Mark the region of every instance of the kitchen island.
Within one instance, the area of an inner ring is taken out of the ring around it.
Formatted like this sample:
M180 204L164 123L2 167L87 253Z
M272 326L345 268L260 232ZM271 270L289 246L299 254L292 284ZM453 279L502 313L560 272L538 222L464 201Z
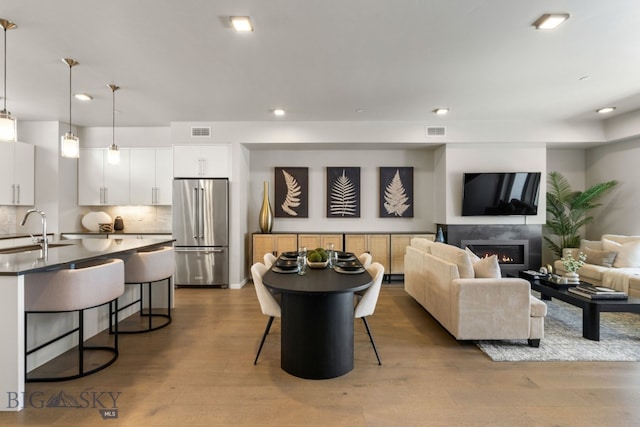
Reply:
M50 243L46 259L41 249L22 249L18 247L0 250L0 411L16 411L22 409L25 388L24 381L25 366L24 361L24 276L27 274L64 268L73 268L76 263L105 258L125 258L129 254L138 250L160 246L173 245L173 240L170 236L165 239L100 239L96 245L97 239L63 240Z

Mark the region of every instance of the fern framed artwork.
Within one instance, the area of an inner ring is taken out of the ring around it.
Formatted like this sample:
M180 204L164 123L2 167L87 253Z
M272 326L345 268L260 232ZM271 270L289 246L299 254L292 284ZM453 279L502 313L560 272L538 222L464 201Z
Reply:
M379 216L382 218L411 218L414 216L413 185L413 167L379 167L379 174L380 179Z
M308 168L304 167L275 167L275 217L296 218L308 218Z
M327 196L326 205L327 217L332 218L360 218L360 167L326 167L327 189Z

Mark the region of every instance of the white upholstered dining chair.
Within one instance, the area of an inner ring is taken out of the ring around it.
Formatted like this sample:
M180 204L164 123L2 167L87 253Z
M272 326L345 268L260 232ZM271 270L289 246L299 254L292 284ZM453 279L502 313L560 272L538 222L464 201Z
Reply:
M357 257L359 261L363 266L366 270L371 265L372 261L372 257L369 253L365 252L364 252L358 256Z
M265 253L263 258L264 262L264 264L267 268L268 270L274 264L277 259L277 257L272 253L268 252L266 253Z
M251 268L251 272L255 290L258 298L262 313L269 317L265 330L263 335L254 361L254 365L257 364L258 359L266 338L270 330L272 324L275 317L281 318L281 310L280 305L263 283L262 278L268 269L263 263L255 263Z
M373 279L371 286L366 290L355 307L355 318L361 318L364 324L376 356L379 365L381 365L381 361L372 335L366 318L374 313L379 295L384 274L384 269L383 265L377 262L373 262L367 270Z

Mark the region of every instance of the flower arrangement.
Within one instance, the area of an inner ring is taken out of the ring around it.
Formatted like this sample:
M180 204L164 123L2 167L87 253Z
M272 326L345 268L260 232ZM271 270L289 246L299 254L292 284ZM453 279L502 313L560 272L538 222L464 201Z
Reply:
M561 261L565 269L569 272L575 272L584 264L586 260L586 256L583 252L579 252L578 259L574 259L571 253L568 253L566 257L561 257Z

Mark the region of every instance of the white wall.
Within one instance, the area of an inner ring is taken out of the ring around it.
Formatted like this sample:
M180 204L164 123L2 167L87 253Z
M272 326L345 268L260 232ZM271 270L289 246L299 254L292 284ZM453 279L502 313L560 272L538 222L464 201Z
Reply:
M595 220L587 229L586 238L591 239L599 239L602 234L640 235L640 222L638 218L640 206L640 137L632 140L603 146L587 150L586 157L586 186L590 187L594 184L616 179L620 183L602 200L603 206L594 211Z
M115 143L120 147L169 147L172 145L171 138L171 127L116 127L115 132ZM78 135L80 142L82 148L107 148L112 144L113 138L112 127L88 127L86 128L79 128Z
M434 231L433 212L433 151L428 149L396 150L307 150L299 146L290 150L251 150L250 185L248 198L249 232L259 232L258 218L261 205L264 181L269 181L270 201L274 208L274 166L302 167L309 167L309 218L274 218L273 232L330 232L413 231ZM409 166L414 168L414 218L380 218L378 210L379 196L379 167ZM361 218L326 218L326 167L342 167L360 167L361 199Z
M446 217L443 223L448 224L542 224L546 222L546 203L544 195L546 194L546 180L541 180L538 214L534 216L503 216L469 217L461 215L463 184L463 173L468 172L541 172L543 178L547 174L546 162L546 147L542 144L452 144L445 147L446 155L438 156L438 161L446 165L439 164L435 166L439 173L444 173L446 177L440 177L438 182L445 182L446 188L445 198L435 202L446 205Z

